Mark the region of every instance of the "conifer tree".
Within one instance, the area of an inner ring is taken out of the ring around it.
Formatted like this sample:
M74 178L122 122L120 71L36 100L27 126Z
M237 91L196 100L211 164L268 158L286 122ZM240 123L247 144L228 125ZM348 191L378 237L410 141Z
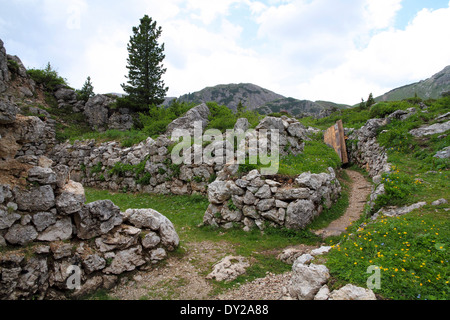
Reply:
M163 81L162 76L166 71L162 64L165 57L164 52L164 44L159 45L158 40L162 32L162 28L157 26L156 20L155 22L146 14L140 21L139 27L133 27L133 33L127 47L129 55L127 60L128 78L127 84L122 84L122 87L127 94L128 105L136 111L147 111L150 105L158 105L164 102L164 99L168 90Z

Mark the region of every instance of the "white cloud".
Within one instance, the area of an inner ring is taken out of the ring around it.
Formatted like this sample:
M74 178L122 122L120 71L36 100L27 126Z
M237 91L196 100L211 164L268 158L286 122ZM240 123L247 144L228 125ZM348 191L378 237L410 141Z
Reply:
M355 49L348 53L346 62L335 68L323 72L317 75L309 81L302 82L298 87L306 96L312 99L325 99L344 102L349 104L358 102L362 95L365 99L371 91L376 96L380 95L393 88L426 79L450 64L450 43L444 39L450 39L450 8L431 11L426 9L422 10L404 30L398 30L390 29L376 34L370 41L367 47L359 50Z

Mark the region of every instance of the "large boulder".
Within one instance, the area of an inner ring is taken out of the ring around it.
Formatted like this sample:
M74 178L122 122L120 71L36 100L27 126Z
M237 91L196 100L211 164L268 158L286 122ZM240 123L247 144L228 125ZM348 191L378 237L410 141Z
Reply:
M289 293L292 298L300 300L313 300L315 296L326 282L327 282L330 276L329 271L327 267L323 265L318 265L312 264L308 265L301 263L294 263L292 271L292 276L288 286Z
M167 126L166 135L170 136L174 130L178 129L182 129L187 130L192 134L194 129L194 123L200 121L202 126L202 130L204 130L208 124L209 121L208 118L210 114L210 111L208 107L205 103L203 103L191 109L183 116L175 120Z
M106 130L108 125L109 119L109 107L114 101L114 99L109 97L105 95L98 94L88 100L85 105L84 112L88 123L92 129L102 130Z

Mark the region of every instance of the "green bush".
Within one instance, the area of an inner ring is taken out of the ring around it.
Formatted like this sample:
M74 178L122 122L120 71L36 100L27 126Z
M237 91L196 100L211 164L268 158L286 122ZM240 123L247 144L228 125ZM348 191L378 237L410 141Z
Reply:
M53 69L49 61L45 69L29 69L27 72L30 77L37 83L43 85L46 90L51 92L55 91L57 86L68 86L66 79L65 79L58 75L57 71Z

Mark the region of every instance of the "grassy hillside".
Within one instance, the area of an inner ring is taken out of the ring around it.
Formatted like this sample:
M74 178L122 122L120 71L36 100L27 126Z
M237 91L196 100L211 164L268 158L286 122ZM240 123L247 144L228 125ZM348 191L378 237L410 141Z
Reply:
M374 99L377 101L396 101L412 97L416 95L420 98L425 99L436 99L440 97L442 93L450 91L450 66L448 66L438 73L434 75L430 78L425 80L398 88L388 92L383 95Z
M327 264L337 285L349 282L365 287L368 277L367 268L374 265L381 275L381 288L373 290L382 298L399 300L450 299L450 270L449 266L450 234L450 219L448 205L432 206L432 202L442 198L450 200L450 160L433 158L436 152L450 145L450 132L419 138L413 137L408 131L421 126L436 123L435 118L450 111L450 97L423 102L429 107L423 111L414 103L403 101L377 104L370 110L344 110L328 118L319 120L303 119L307 124L315 123L322 127L326 127L340 118L344 120L344 127L360 127L365 119L384 116L397 109L405 109L414 107L418 110L417 114L404 121L395 120L378 131L378 142L386 148L388 153L388 160L392 165L392 172L382 175L387 194L377 200L376 210L382 206L406 206L422 201L428 202L426 206L398 218L381 217L371 222L370 215L363 217L349 229L349 233L338 238L326 240L335 247L327 257Z

